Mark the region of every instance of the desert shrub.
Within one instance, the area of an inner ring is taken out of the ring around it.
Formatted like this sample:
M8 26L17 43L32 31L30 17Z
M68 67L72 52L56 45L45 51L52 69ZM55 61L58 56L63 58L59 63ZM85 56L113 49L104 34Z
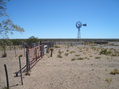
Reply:
M57 56L58 58L62 58L61 54L58 54Z
M70 53L73 54L71 53L75 53L75 51L71 51Z
M112 82L112 78L107 78L104 80L108 83L111 83Z
M70 50L65 50L68 52Z
M65 51L62 51L59 49L58 53L61 54Z
M84 58L90 60L90 58L86 57Z
M71 58L71 61L75 61L76 59L77 58L73 58L72 60Z
M81 49L79 52L83 52Z
M111 51L109 51L106 49L102 49L100 52L100 56L102 54L106 55L110 55L111 53Z
M59 50L58 53L61 54L63 53Z
M81 55L74 55L78 57L79 56Z
M113 70L109 73L114 75L116 74L119 74L119 70L117 69L115 69Z
M90 57L93 57L91 54Z
M95 51L97 48L96 47L92 47L93 50Z
M115 53L111 54L111 56L118 56L116 55L118 54Z
M60 48L60 46L59 45L55 45L54 48Z
M95 57L95 59L100 59L102 57Z
M102 54L106 55L115 56L119 56L119 52L117 50L113 49L102 49L100 52L100 56Z
M71 61L80 60L84 60L84 58L80 57L79 58L75 58L71 59Z
M90 59L87 57L85 57L85 59Z
M69 54L70 53L65 53L65 56L68 56Z
M84 60L84 58L80 57L78 58L76 59L78 60Z

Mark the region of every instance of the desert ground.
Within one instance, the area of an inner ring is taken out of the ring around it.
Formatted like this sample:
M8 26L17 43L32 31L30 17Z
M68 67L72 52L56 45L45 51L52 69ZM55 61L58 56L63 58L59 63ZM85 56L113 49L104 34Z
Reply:
M22 59L21 57L22 66L24 66L26 62L26 59L24 55L24 50L20 49L16 51L17 55L15 56L14 50L7 50L7 52L8 56L4 58L0 58L0 89L5 89L6 83L5 73L4 68L4 64L8 65L7 66L9 77L9 81L10 89L119 89L119 43L114 44L116 45L76 45L72 46L66 45L59 45L54 47L53 55L54 56L50 57L50 52L44 55L38 63L31 69L29 77L28 75L26 76L24 72L23 75L23 85L21 85L21 82L20 77L14 77L15 75L14 73L19 70L18 55L23 55ZM0 56L2 55L2 51L0 51Z

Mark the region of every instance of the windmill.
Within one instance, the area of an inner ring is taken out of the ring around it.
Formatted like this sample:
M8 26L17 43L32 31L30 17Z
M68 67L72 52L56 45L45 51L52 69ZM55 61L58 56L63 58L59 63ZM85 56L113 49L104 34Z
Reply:
M81 38L80 29L82 26L87 26L87 24L83 24L79 21L76 22L76 27L78 30L77 40L78 39L80 39Z

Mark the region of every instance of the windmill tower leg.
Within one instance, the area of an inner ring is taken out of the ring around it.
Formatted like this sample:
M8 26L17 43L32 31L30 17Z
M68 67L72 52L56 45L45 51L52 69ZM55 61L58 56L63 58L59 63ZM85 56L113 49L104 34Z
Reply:
M78 29L78 33L77 38L80 39L81 38L80 29L79 27Z

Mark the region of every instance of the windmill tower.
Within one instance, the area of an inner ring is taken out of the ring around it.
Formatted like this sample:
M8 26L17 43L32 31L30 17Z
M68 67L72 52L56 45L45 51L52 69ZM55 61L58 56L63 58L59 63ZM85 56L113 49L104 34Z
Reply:
M76 22L76 27L78 30L77 39L80 39L81 38L80 29L82 26L87 26L87 24L83 24L79 21Z

